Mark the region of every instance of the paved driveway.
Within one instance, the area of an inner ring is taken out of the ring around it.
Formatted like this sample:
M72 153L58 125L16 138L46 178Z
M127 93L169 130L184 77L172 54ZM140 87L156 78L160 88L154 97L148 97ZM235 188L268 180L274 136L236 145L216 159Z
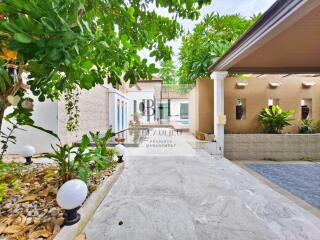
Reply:
M320 220L316 217L265 185L245 171L224 158L213 157L201 150L194 151L193 156L190 149L185 149L188 155L156 155L154 150L149 156L146 148L144 153L140 148L141 157L136 154L126 157L126 167L124 171L110 193L98 209L94 217L85 228L85 232L89 240L163 240L167 239L186 240L203 240L208 239L229 240L273 240L278 239L297 240L320 239ZM173 141L181 141L181 137L173 137ZM189 145L177 145L190 148Z

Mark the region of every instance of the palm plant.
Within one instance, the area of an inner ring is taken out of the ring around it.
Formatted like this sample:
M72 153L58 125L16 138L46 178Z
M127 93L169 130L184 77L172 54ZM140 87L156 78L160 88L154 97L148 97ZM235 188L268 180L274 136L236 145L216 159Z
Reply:
M279 105L275 105L270 108L266 108L262 109L259 115L259 117L260 121L263 126L264 130L266 133L279 134L284 128L285 127L291 125L289 122L293 120L291 117L294 113L294 110L284 111L283 112Z

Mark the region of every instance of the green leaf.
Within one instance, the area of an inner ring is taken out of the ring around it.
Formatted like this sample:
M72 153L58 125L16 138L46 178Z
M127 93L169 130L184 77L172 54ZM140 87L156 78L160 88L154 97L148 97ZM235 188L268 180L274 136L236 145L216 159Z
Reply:
M0 92L3 93L6 91L6 87L5 83L3 79L0 79Z
M135 17L133 15L135 11L136 10L132 7L129 7L127 11L127 12L131 17Z
M90 140L88 136L87 135L83 135L80 146L83 150L89 146L90 142Z
M25 34L19 33L15 33L14 35L14 39L19 42L22 43L27 43L25 44L30 43L31 43L32 39L28 36Z
M52 136L55 137L60 143L60 139L58 135L52 131L47 129L43 128L42 127L31 124L26 124L29 126L37 129L47 133Z
M84 167L80 167L79 170L79 175L80 179L86 183L87 183L88 179L88 172L86 168Z
M124 33L121 37L121 42L125 49L126 48L127 49L131 47L130 41L127 35L125 34Z
M82 65L83 68L87 70L89 70L93 67L93 63L89 60L86 60Z

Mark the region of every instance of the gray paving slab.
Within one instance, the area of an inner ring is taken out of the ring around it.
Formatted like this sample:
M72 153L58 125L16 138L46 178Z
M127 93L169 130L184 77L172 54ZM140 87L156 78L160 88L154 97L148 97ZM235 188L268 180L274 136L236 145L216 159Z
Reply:
M126 167L119 179L108 196L102 203L84 231L88 240L100 240L104 239L117 240L163 240L167 239L186 240L210 240L214 239L225 240L273 240L277 239L296 240L320 240L320 219L311 214L231 162L224 158L210 156L202 150L196 150L192 156L190 149L185 149L186 155L156 155L154 150L148 156L148 148L138 151L144 155L138 156L129 154L125 157ZM176 144L180 147L189 148L183 144ZM176 149L180 153L182 149Z

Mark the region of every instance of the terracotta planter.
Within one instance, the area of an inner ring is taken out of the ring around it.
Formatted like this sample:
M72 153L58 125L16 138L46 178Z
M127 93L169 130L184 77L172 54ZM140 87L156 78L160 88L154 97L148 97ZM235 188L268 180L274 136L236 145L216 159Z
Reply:
M123 143L125 140L125 138L115 138L115 141L119 143Z
M201 132L196 132L196 139L201 140L205 140L205 134Z

